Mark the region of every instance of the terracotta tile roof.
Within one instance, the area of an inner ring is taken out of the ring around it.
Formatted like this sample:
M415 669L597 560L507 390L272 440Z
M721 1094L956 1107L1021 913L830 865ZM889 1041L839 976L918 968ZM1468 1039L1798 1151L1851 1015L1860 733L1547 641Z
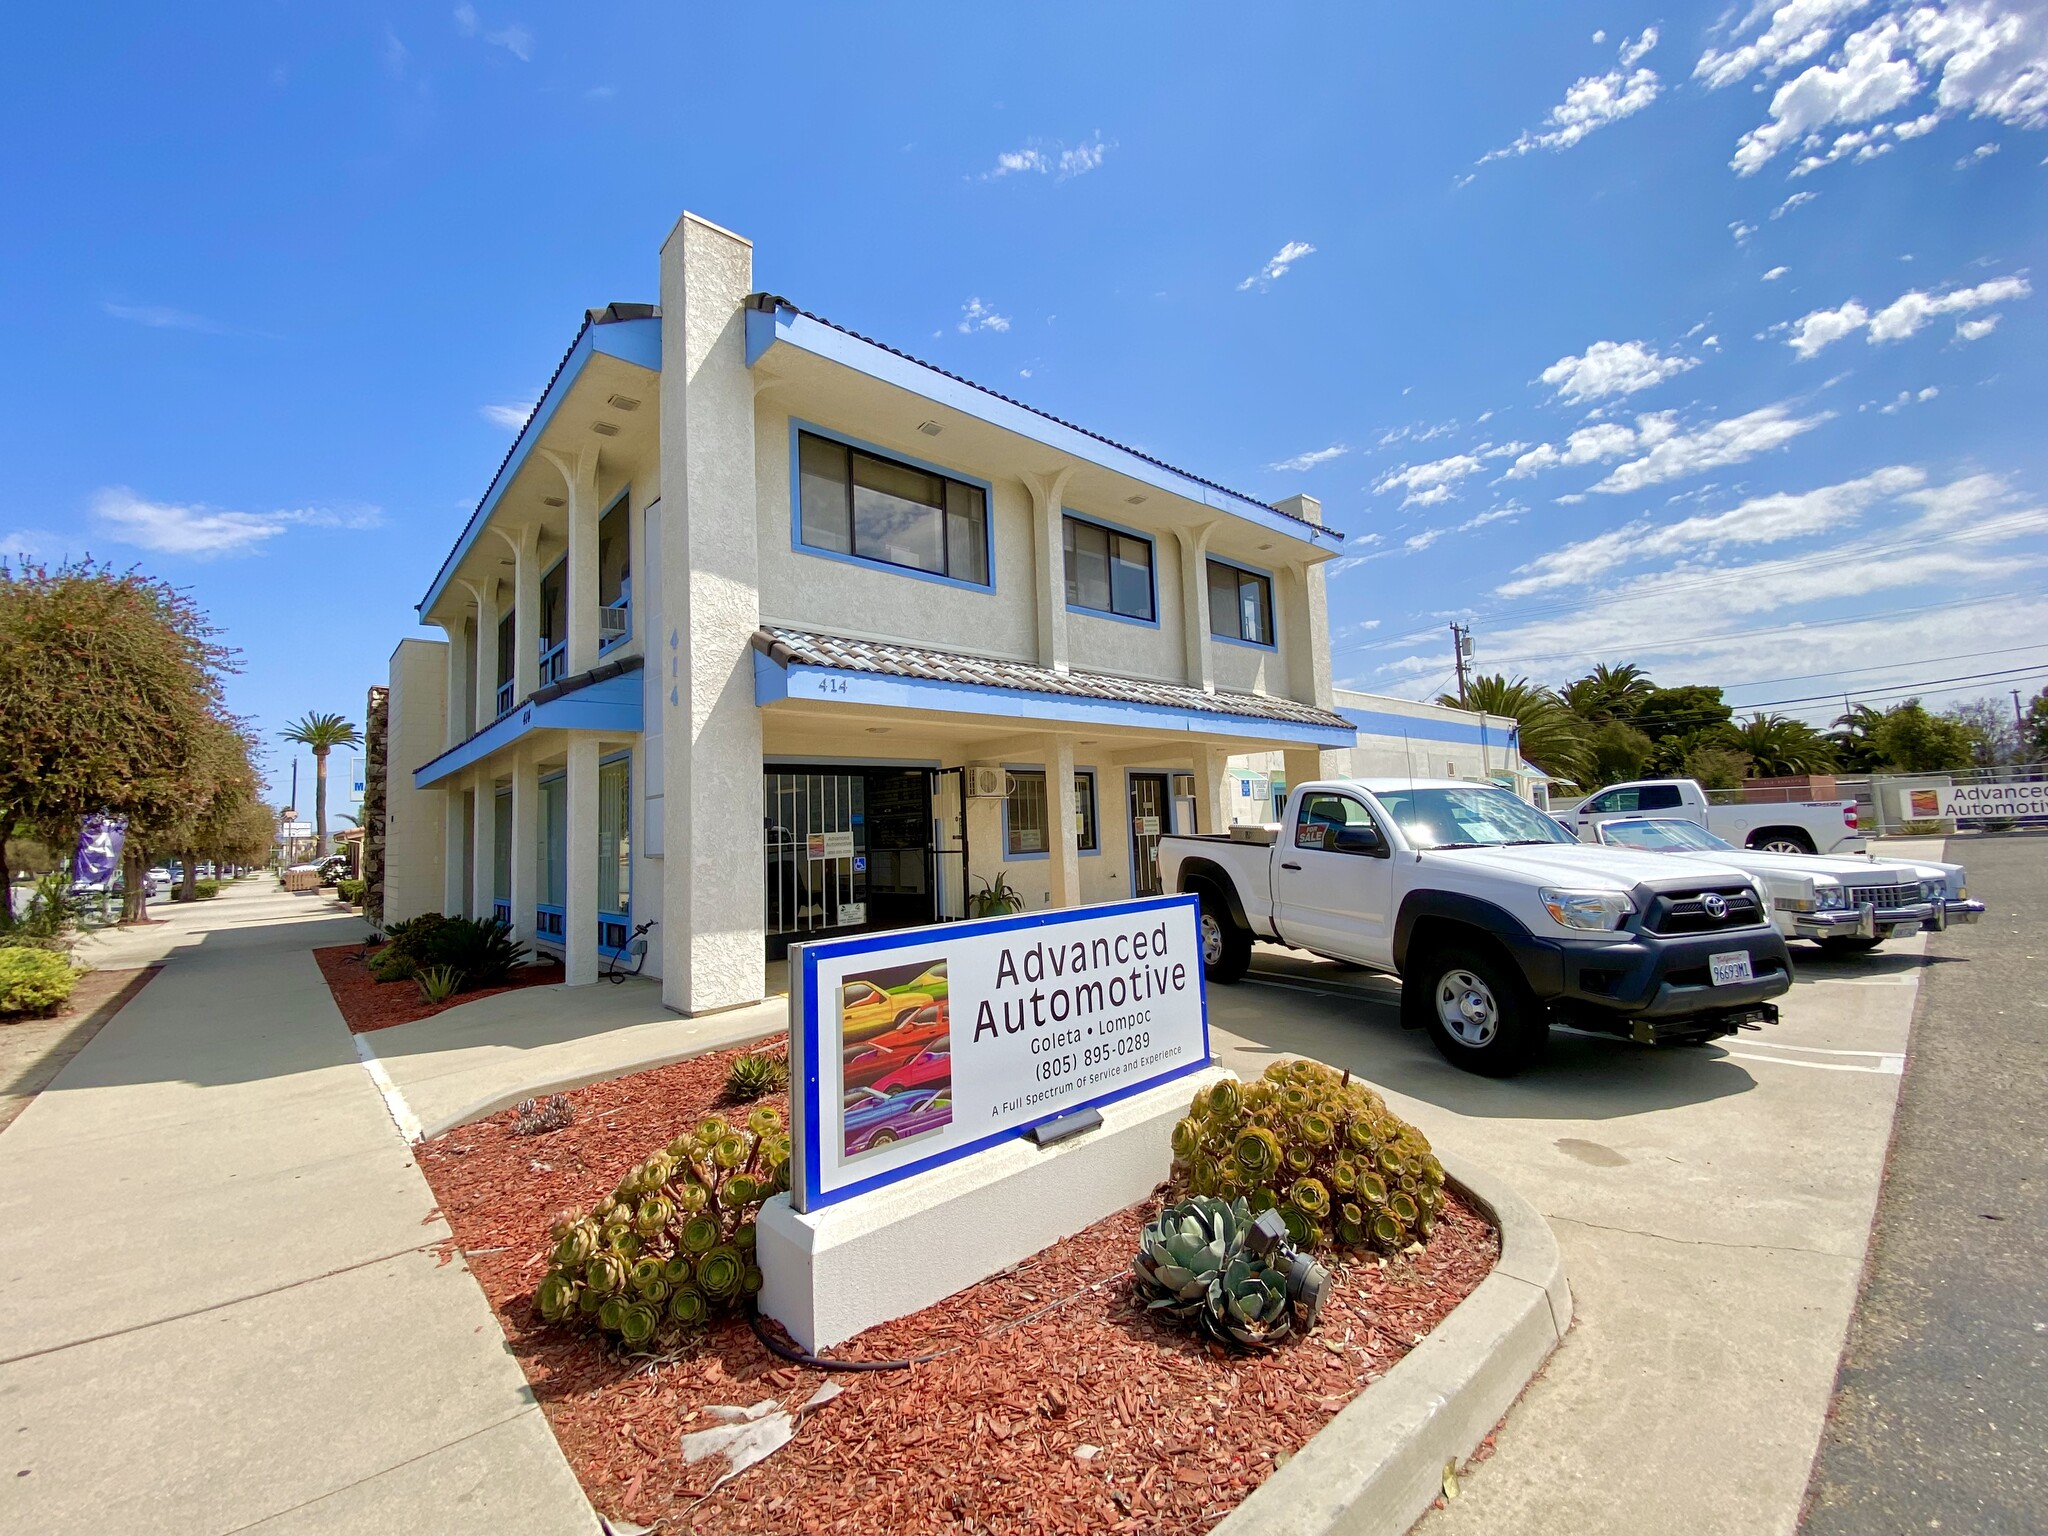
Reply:
M781 666L800 665L1183 710L1198 713L1353 730L1351 724L1340 715L1281 697L1225 691L1208 692L1192 686L1086 672L1061 673L1034 664L766 626L753 636L753 646Z

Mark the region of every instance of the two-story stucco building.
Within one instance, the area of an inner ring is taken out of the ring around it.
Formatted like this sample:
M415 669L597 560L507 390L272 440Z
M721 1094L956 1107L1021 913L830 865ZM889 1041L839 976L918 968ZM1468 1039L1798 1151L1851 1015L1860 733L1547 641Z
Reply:
M1342 545L1308 496L1265 505L997 394L755 289L748 241L686 213L661 249L659 303L593 310L417 609L447 639L402 641L391 662L386 921L429 909L506 916L523 939L562 954L570 983L588 982L637 925L654 922L646 965L670 1006L691 1014L759 999L767 962L801 939L965 916L969 892L1001 873L1031 907L1118 899L1157 890L1154 842L1164 831L1228 827L1231 755L1277 751L1297 781L1356 735L1332 704L1323 565Z

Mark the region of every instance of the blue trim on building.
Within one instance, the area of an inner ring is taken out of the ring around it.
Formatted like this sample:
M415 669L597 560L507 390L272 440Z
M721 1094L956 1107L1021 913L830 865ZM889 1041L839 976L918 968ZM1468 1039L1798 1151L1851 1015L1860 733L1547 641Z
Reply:
M609 356L658 373L661 367L661 319L654 317L597 324L586 322L470 518L416 610L424 615L439 601L460 562L476 542L512 481L516 478L551 419L594 356Z
M596 730L616 734L641 732L643 718L641 670L635 668L545 701L528 700L467 741L414 770L414 788L424 788L473 765L534 731L553 729Z
M1402 737L1467 745L1497 746L1505 750L1509 744L1504 731L1502 741L1495 742L1485 724L1470 724L1460 721L1408 716L1389 712L1347 708L1340 705L1334 711L1351 722L1363 733L1388 737Z
M746 313L746 356L750 367L778 343L852 369L864 375L1080 459L1255 524L1275 534L1333 552L1343 544L1340 532L1304 522L1245 496L1208 483L925 364L789 307L778 307L771 311L749 308Z
M791 547L796 554L837 561L892 575L899 575L992 595L996 590L995 557L993 530L993 485L989 481L792 417L789 446L791 519ZM988 574L987 582L974 582L853 553L825 549L803 543L800 464L800 434L805 432L875 456L983 490L984 556Z
M819 1186L822 1120L837 1120L833 1107L819 1101L820 1003L816 971L820 958L841 959L877 950L903 947L903 930L840 939L814 941L793 946L793 955L801 955L803 1014L800 1024L804 1080L791 1085L792 1100L803 1097L807 1112L802 1113L802 1210L808 1213L1025 1136L1036 1123L1116 1102L1170 1081L1207 1070L1212 1050L1206 980L1197 969L1196 980L1202 1011L1202 1047L1199 1058L1182 1067L1134 1081L1087 1100L1061 1104L1031 1122L1010 1127L962 1145L826 1191ZM943 930L923 929L935 941L1045 927L1082 917L1101 916L1113 910L1131 914L1192 906L1199 922L1199 902L1193 895L1163 895L1126 901L946 924Z
M1279 629L1275 578L1273 573L1242 561L1229 559L1211 554L1206 556L1203 577L1205 591L1207 591L1207 565L1218 565L1263 579L1266 584L1266 617L1275 639L1269 642L1243 640L1240 636L1215 633L1213 609L1210 616L1210 639L1220 642L1277 654Z
M798 664L784 669L757 649L755 655L755 702L763 706L789 699L813 699L852 706L918 709L947 713L1062 722L1079 725L1210 734L1338 748L1356 745L1356 729L1184 709L1169 705L1137 704L949 681L912 678Z

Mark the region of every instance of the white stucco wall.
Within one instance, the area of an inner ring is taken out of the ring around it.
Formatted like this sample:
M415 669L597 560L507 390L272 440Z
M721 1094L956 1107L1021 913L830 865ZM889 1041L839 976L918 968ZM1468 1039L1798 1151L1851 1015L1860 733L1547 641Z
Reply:
M408 638L392 654L389 671L384 917L387 924L444 908L443 864L447 794L442 786L414 789L413 771L442 752L447 700L447 642Z

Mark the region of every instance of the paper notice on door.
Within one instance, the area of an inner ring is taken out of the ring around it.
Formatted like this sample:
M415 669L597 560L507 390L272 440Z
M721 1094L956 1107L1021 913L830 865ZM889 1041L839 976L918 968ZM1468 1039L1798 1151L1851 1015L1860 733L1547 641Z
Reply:
M855 856L855 841L852 831L812 833L807 836L807 857L816 860L851 858Z
M1138 836L1155 837L1160 835L1160 817L1156 816L1139 816L1134 819L1134 830Z

